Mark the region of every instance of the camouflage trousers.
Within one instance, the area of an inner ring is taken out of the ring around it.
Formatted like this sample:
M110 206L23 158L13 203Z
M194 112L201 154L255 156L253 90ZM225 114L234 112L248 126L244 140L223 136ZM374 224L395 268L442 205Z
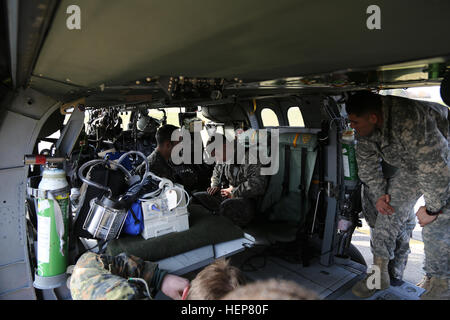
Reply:
M255 204L253 199L240 198L236 198L228 199L224 198L223 199L219 192L212 196L205 192L195 192L193 195L196 200L209 210L216 214L218 214L228 218L235 224L240 227L246 226L254 218L255 214Z
M378 213L375 207L376 199L369 195L367 189L363 185L362 198L362 204L364 217L371 228L371 238L370 242L373 255L389 260L388 269L391 278L402 279L410 251L410 247L409 243L416 224L416 218L414 210L414 206L421 195L416 187L417 185L413 178L403 170L397 170L388 180L388 188L387 192L391 198L390 205L394 208L395 213L389 216Z
M144 299L148 298L143 294L146 292L145 284L138 281L134 282L128 281L130 277L143 279L148 285L150 291L154 286L154 276L157 269L157 264L143 260L134 256L127 256L124 252L116 256L101 255L91 252L86 252L77 261L70 279L70 289L73 300L123 300ZM149 294L154 294L154 291Z
M424 270L428 276L449 279L450 240L450 204L449 202L443 210L443 213L438 216L436 220L423 227L422 232L422 236L424 244L425 259Z

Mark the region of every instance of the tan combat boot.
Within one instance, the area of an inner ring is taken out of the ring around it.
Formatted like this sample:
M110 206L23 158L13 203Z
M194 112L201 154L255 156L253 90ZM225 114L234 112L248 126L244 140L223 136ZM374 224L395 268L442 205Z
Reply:
M427 291L429 290L430 286L430 280L431 278L426 275L424 275L424 276L419 283L418 283L415 285L426 290Z
M353 294L361 298L369 298L379 290L384 290L390 287L390 279L388 271L388 266L389 260L374 256L374 261L373 265L378 267L380 271L380 284L379 288L371 288L367 287L373 283L373 277L377 275L373 273L371 274L367 274L367 276L353 286L352 291Z
M421 295L420 299L423 300L449 300L450 298L449 285L448 286L449 279L433 277L431 277L430 281L430 285L426 292Z

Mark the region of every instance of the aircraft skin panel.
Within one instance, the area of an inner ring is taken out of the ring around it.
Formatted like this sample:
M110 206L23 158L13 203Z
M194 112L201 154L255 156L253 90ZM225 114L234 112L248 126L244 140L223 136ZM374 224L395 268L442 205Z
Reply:
M23 165L23 157L29 149L30 143L30 138L36 129L37 120L8 110L1 128L0 145L5 152L0 152L0 169L20 167L24 168ZM31 148L33 148L32 144Z
M25 193L25 187L23 183L23 178L25 175L25 169L23 168L4 169L0 170L0 199L1 203L0 208L0 273L0 299L7 298L11 293L24 288L31 288L32 284L31 269L29 263L27 249L27 240L24 201L23 201ZM30 293L26 290L20 291L25 294L24 299Z
M30 91L21 91L12 102L0 127L0 147L4 152L0 152L0 279L0 299L7 299L11 298L18 299L37 299L34 291L32 273L28 253L27 235L25 211L26 179L29 168L24 166L23 159L24 155L32 153L40 130L48 118L58 107L53 100L41 95L35 95L35 103L39 106L33 115L26 115L15 112L19 109L16 105L21 101L25 101Z

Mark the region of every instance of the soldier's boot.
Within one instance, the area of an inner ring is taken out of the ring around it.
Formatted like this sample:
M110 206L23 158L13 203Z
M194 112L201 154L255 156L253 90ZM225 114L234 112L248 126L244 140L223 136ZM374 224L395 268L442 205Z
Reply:
M450 298L449 285L448 286L449 279L444 278L432 277L431 276L429 288L426 292L421 295L421 300L449 300Z
M389 260L374 256L374 261L373 265L378 267L380 271L380 284L379 288L372 288L372 279L374 275L369 274L363 279L355 284L352 289L352 293L357 296L361 298L369 298L379 290L384 290L390 288L390 277L388 271L388 266ZM370 283L370 288L368 287Z
M430 281L431 277L429 277L426 275L424 275L424 276L419 283L416 284L416 286L423 288L427 291L429 290L430 286Z

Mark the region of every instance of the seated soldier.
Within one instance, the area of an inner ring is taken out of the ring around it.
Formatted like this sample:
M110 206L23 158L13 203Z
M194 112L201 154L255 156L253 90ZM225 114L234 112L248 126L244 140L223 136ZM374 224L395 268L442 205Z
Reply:
M156 135L157 147L147 158L149 162L149 170L154 174L162 178L166 178L174 182L177 180L173 166L170 160L171 156L172 150L180 141L172 141L171 138L173 132L179 128L173 125L167 124L162 126L157 130ZM143 163L138 166L137 171L142 175L145 169L145 164Z
M192 166L184 164L178 165L174 165L172 161L172 153L176 145L182 141L181 136L178 141L172 141L172 135L174 131L179 130L179 128L173 125L167 124L160 127L157 131L155 136L157 143L157 147L147 158L149 162L149 170L157 176L168 179L175 183L183 185L186 191L190 193L195 188L199 178L193 170ZM145 164L143 163L138 166L137 171L141 176L144 174Z
M137 257L123 253L116 256L111 256L104 254L100 255L92 252L85 252L78 260L71 275L69 285L73 300L125 300L146 299L153 298L159 290L172 299L180 299L185 288L189 286L189 281L184 278L169 274L166 271L159 269L156 263L145 261Z
M186 298L188 300L217 300L238 287L247 283L244 276L239 269L233 266L229 265L229 261L224 259L218 259L198 273L196 277L191 282L188 294Z
M168 179L175 183L183 185L186 191L190 192L188 182L187 184L186 178L179 176L171 159L173 149L177 144L181 142L182 138L177 141L172 141L172 135L175 131L180 129L173 125L167 124L160 127L157 131L155 136L157 143L157 148L147 157L149 164L149 171L159 177ZM195 210L200 211L204 210L204 208L197 204L192 204L190 203L188 207L189 213ZM137 168L136 171L142 176L145 170L145 163L141 163Z
M194 198L215 214L223 215L231 220L232 222L241 227L245 226L254 218L256 209L256 199L265 192L266 182L265 177L260 174L261 165L246 163L241 160L234 163L226 163L227 159L235 155L227 155L226 145L231 142L226 139L223 135L215 134L220 139L217 141L222 141L222 149L213 149L210 156L215 157L216 162L211 179L211 185L206 192L197 192L193 194ZM245 159L249 159L248 152L245 152ZM213 142L211 139L209 144Z

